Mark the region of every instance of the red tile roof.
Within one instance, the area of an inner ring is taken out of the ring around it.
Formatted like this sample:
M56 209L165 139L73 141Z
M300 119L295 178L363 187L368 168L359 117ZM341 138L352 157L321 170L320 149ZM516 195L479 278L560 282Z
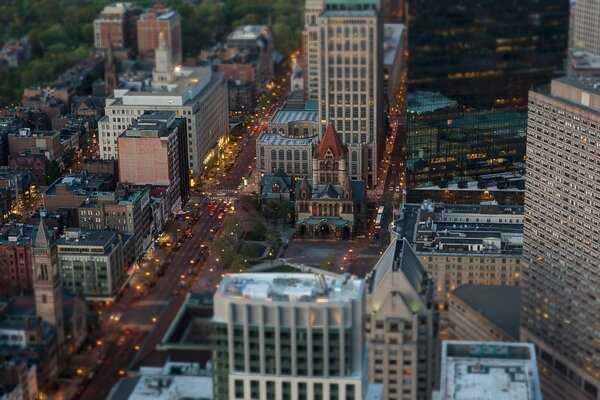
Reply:
M334 159L340 159L346 150L346 148L341 141L339 136L336 131L334 127L330 124L327 128L325 133L315 151L315 157L320 159L325 157L328 150L330 150L334 157Z

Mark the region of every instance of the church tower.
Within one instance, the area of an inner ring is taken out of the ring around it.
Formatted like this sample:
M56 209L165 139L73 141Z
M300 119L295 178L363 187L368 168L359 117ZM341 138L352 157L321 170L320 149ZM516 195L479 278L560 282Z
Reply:
M155 51L155 67L153 73L153 80L152 85L155 90L166 90L166 85L175 79L171 50L167 47L166 38L164 32L161 32L159 39L159 46Z
M110 44L106 55L104 73L105 91L106 97L111 96L114 92L118 85L118 77L116 60L113 53L113 48L112 44Z
M33 248L33 282L36 313L38 317L55 327L56 331L57 344L59 359L64 352L65 344L63 314L62 291L61 279L58 262L57 250L52 238L44 226L42 217L40 217L40 222Z

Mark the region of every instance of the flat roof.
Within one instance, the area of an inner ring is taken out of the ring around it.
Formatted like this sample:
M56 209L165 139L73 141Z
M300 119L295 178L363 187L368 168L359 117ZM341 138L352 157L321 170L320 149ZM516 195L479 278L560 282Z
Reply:
M317 122L318 120L318 110L308 110L304 109L300 110L294 110L278 109L274 114L269 122L269 125L274 124L286 124L292 122L300 122L304 121Z
M520 286L469 285L462 285L453 292L453 296L457 297L514 339L519 339L519 330L521 307L521 291Z
M222 280L216 292L214 297L244 298L249 300L266 301L307 302L320 302L327 301L342 302L352 299L361 298L364 281L351 277L347 280L343 278L336 278L329 276L324 276L325 288L319 282L318 275L306 273L241 273L239 274L227 274Z
M534 344L526 343L463 341L444 341L442 345L442 360L441 369L440 398L446 400L462 400L483 399L506 400L542 400L536 363Z
M267 26L263 25L243 25L236 28L233 32L228 35L227 40L255 40L259 38L263 31L267 30Z
M404 24L384 24L384 47L383 51L384 55L384 65L388 66L393 64L396 58L398 51L402 51L400 46L404 28Z
M281 135L275 134L262 133L258 138L257 142L271 145L280 146L309 146L316 145L319 140L317 135L310 137L300 138L286 137Z
M65 235L61 236L56 242L57 246L64 248L68 252L68 247L79 247L83 246L98 247L104 247L117 239L116 232L111 230L67 230ZM93 253L96 255L103 255L98 253Z
M123 400L146 400L150 398L157 400L188 399L201 400L213 400L213 385L211 377L203 376L183 376L161 375L141 375L136 377L121 379L113 389L109 398Z

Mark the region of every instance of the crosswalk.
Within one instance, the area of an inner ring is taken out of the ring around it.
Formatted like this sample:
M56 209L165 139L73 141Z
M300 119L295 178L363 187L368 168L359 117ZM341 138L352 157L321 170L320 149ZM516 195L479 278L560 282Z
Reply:
M371 243L370 242L369 247L378 248L383 247L385 246L381 243L375 242L377 243Z
M154 324L127 324L123 325L123 330L126 330L144 332L148 332L152 330L154 328Z
M169 301L167 300L145 300L137 302L137 305L142 306L154 306L165 305L169 304Z
M370 259L379 259L381 256L378 254L366 254L362 253L364 254L359 254L357 258Z

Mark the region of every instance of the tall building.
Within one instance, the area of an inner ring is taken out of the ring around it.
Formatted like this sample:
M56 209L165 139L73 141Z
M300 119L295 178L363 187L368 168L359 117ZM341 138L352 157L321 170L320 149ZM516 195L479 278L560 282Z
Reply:
M125 278L122 242L122 237L115 232L106 230L90 231L83 231L79 229L70 229L65 232L65 235L57 240L57 251L63 285L73 293L84 296L88 299L114 299L121 287Z
M364 330L365 310L365 281L352 278L305 274L229 274L224 277L214 296L214 313L212 321L211 338L213 345L213 391L215 400L260 398L297 400L302 399L380 399L380 385L366 385L366 351Z
M600 217L600 171L598 167L600 163L600 80L560 78L552 81L551 86L530 91L527 145L527 172L522 279L522 298L521 339L535 343L538 349L545 399L600 399L600 327L598 323L600 275L599 265Z
M105 115L98 123L100 157L104 159L118 159L117 139L127 128L132 123L147 111L174 111L177 118L186 118L187 132L188 160L189 168L192 175L197 175L202 172L209 161L219 156L227 141L228 125L228 95L227 82L222 75L214 72L208 67L179 67L174 65L174 59L169 50L166 36L161 34L160 45L155 54L156 62L150 86L145 78L130 87L130 81L114 91L114 95L106 99Z
M442 346L440 385L440 393L436 398L445 400L478 399L513 400L517 399L528 400L543 400L540 390L535 348L532 344L499 342L471 341L443 341Z
M442 1L416 0L410 2L408 19L409 31L408 89L407 178L409 189L432 181L437 184L444 181L471 180L482 174L520 170L524 169L527 91L531 88L548 82L563 65L567 41L568 21L568 1L552 0L541 2L499 2L491 0Z
M54 327L56 333L57 351L59 359L65 354L65 342L63 314L62 287L58 261L56 246L52 237L46 229L41 217L36 238L33 247L33 286L34 290L36 315Z
M589 53L595 55L600 55L600 4L593 0L578 0L573 4L572 21L572 43L573 49Z
M375 266L368 280L366 316L366 331L369 353L369 382L384 385L384 398L388 400L430 399L435 380L435 372L437 329L437 319L433 302L433 282L415 254L409 243L404 238L391 243Z
M103 9L98 17L94 21L94 44L97 49L108 49L112 46L116 49L121 49L135 47L135 21L136 13L131 3L124 2L110 3Z
M350 175L352 179L363 179L369 187L377 184L378 162L384 139L383 112L383 21L381 14L381 5L379 0L342 1L336 0L324 0L320 2L307 2L305 34L307 88L308 98L318 100L322 136L330 123L334 126L343 143L349 148L350 158ZM314 88L315 75L317 92L315 97Z
M160 37L164 35L173 59L174 64L179 66L182 62L181 18L179 13L167 7L163 6L161 2L157 1L155 5L142 14L137 22L137 44L139 57L150 59L154 58L154 52L159 46Z
M118 137L119 161L119 181L139 185L163 186L167 188L167 200L169 207L173 211L183 206L189 198L189 170L187 164L187 130L184 118L175 118L175 113L171 111L163 111L144 114Z

